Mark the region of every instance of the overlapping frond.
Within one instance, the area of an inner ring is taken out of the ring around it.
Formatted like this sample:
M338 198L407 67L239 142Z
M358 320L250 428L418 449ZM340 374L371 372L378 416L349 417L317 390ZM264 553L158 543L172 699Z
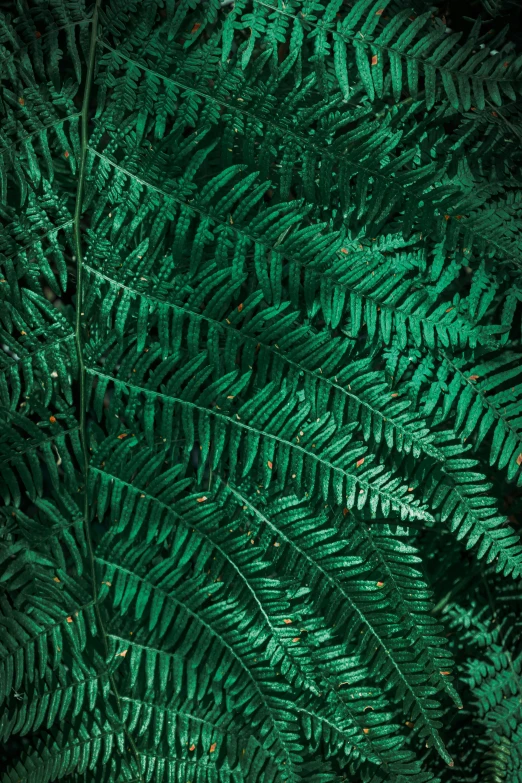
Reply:
M2 508L0 512L0 778L3 783L51 783L66 777L75 783L364 783L434 783L520 780L520 580L522 549L518 534L522 456L520 389L520 105L522 59L512 38L488 21L451 23L422 2L309 0L220 2L109 0L16 1L0 19L1 122L0 139L0 446Z

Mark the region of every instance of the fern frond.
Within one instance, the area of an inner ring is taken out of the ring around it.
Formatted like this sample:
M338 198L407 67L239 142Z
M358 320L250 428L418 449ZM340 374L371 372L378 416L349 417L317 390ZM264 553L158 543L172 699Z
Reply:
M517 782L520 776L520 539L522 444L520 433L520 93L522 64L518 33L430 8L421 0L234 1L16 0L0 18L0 462L2 466L0 524L0 778L3 783L165 783L382 783Z

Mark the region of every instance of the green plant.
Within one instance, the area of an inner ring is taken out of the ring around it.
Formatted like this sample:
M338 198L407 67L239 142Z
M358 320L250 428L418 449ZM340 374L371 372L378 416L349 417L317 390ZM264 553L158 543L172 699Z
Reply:
M448 31L439 10L411 7L403 0L234 0L101 0L18 0L0 23L1 108L0 453L2 468L0 635L1 783L48 783L65 777L82 783L279 783L479 781L522 781L520 576L522 551L518 536L522 456L520 103L522 63L506 36L479 22L463 32Z

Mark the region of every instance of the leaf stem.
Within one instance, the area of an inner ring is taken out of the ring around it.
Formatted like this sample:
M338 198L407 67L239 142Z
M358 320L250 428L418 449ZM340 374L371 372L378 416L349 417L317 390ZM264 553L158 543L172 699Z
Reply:
M89 103L92 84L97 34L98 10L100 0L97 0L93 13L90 46L86 80L81 115L81 147L74 219L74 233L76 260L76 302L75 341L78 359L79 373L80 406L79 415L80 435L83 453L84 469L84 476L86 482L89 461L85 422L85 368L83 359L82 340L82 306L83 290L82 283L83 261L80 226L88 144L88 117Z
M93 12L91 34L85 86L81 114L81 147L74 219L74 236L76 260L76 299L75 342L78 360L79 376L79 432L83 458L83 513L86 539L89 554L94 608L102 637L107 665L109 650L106 631L99 607L94 551L90 531L88 489L89 455L86 426L85 386L86 374L83 356L82 326L83 286L83 258L81 236L81 218L87 156L89 149L88 123L90 98L93 79L96 48L97 44L98 12L101 0L96 0ZM143 777L138 750L123 721L123 713L119 695L113 674L107 670L122 729L128 741L137 769L139 780L143 783Z

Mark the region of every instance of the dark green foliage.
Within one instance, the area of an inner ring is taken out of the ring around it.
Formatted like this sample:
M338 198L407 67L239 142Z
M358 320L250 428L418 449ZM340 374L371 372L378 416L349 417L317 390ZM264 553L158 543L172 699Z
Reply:
M399 0L146 0L18 0L1 18L0 460L2 465L0 608L0 783L48 783L64 778L80 783L446 783L522 782L521 598L522 548L518 535L522 478L521 280L522 42L502 26L511 2L470 2L476 22L422 2Z

